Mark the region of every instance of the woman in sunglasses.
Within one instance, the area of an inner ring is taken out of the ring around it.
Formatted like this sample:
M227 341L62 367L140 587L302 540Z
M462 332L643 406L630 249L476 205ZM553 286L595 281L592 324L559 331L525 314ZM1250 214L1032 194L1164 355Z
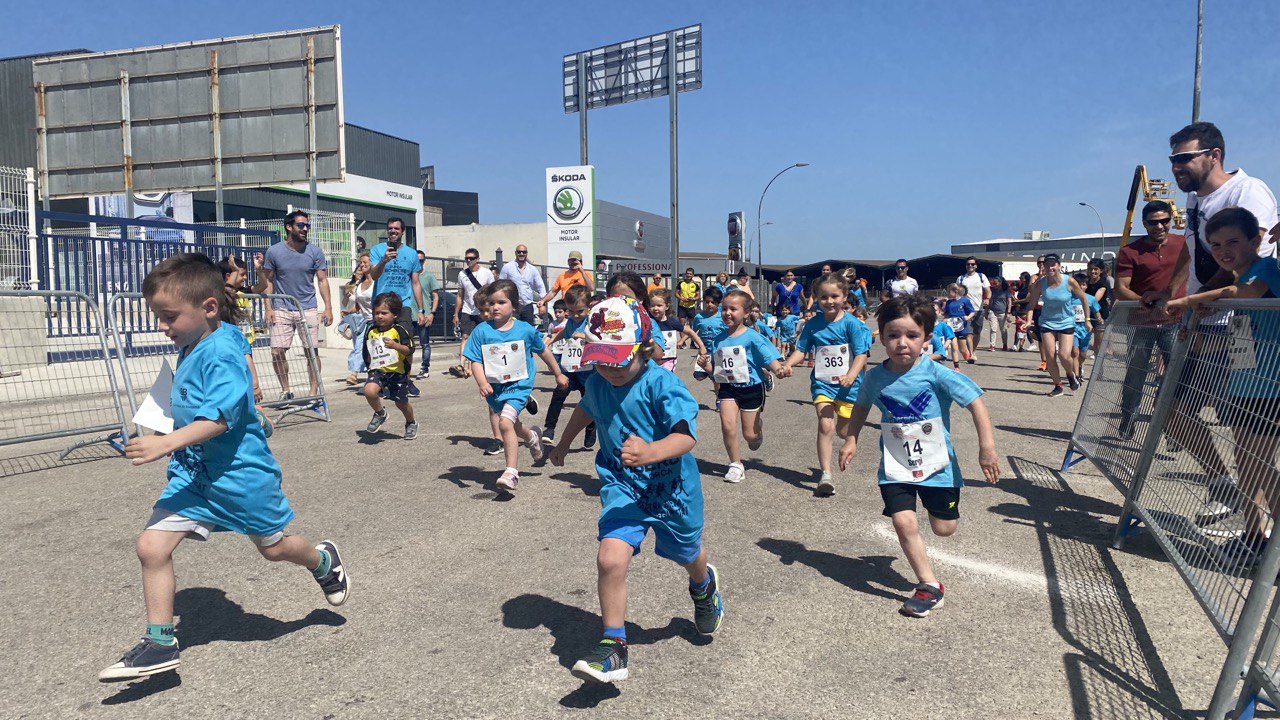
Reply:
M1044 257L1043 272L1040 280L1032 285L1028 303L1034 308L1038 301L1043 301L1040 320L1040 333L1042 350L1048 357L1048 368L1054 387L1046 394L1050 397L1058 397L1064 394L1062 383L1063 373L1073 392L1080 387L1080 382L1075 373L1072 354L1077 320L1071 301L1072 296L1077 297L1084 308L1089 307L1084 289L1071 277L1062 273L1058 255L1049 254ZM1086 313L1083 322L1086 331L1092 332L1092 324Z

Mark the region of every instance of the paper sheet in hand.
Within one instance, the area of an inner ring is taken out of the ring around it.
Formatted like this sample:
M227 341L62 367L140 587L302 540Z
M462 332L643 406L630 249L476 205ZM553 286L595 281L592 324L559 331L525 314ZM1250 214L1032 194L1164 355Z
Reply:
M158 374L149 392L133 418L133 424L164 434L172 433L174 429L174 422L171 411L170 398L174 374L166 358L164 359Z

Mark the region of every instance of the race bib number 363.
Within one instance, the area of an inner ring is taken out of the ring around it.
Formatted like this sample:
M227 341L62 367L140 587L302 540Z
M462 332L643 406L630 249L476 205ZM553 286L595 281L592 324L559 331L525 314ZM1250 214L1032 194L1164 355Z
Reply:
M817 378L821 381L828 383L837 383L841 377L847 373L850 365L849 358L849 344L819 346L815 352L814 371Z

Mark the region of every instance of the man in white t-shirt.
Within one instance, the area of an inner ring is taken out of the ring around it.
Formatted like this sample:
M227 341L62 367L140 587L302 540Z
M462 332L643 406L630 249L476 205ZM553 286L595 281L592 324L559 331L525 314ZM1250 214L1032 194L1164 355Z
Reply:
M1249 176L1241 169L1230 172L1224 170L1225 143L1221 132L1210 122L1197 122L1183 128L1170 137L1172 172L1180 190L1187 192L1187 230L1185 236L1192 262L1186 293L1191 294L1224 286L1235 281L1231 273L1220 268L1210 253L1204 230L1207 220L1226 207L1242 207L1253 213L1262 228L1271 228L1277 225L1277 204L1274 194L1263 181ZM1276 256L1276 244L1265 239L1258 251L1262 257Z
M454 375L469 376L470 363L462 360L462 351L472 330L483 321L475 302L476 292L495 281L495 277L490 269L480 263L478 249L468 248L463 255L467 265L457 276L458 291L454 320L461 333L461 341L459 351L459 363L456 369L462 369Z
M905 259L898 259L895 264L896 277L889 281L882 292L882 300L887 300L901 296L914 294L919 291L919 283L908 275L909 265Z
M970 322L972 336L975 340L972 349L977 350L985 320L986 310L989 305L991 294L991 288L988 278L982 273L978 272L978 263L976 257L971 256L966 259L966 266L965 273L957 278L957 282L965 287L967 296L977 311Z

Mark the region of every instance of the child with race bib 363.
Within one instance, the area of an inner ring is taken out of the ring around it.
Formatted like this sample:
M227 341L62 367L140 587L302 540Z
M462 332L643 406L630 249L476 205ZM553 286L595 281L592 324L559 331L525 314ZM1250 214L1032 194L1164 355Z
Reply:
M848 292L847 281L843 275L832 273L822 276L812 284L811 293L822 313L808 321L784 367L789 372L811 352L815 357L811 376L812 401L818 418L817 453L820 475L814 494L825 498L835 493L832 473L833 435L837 433L842 439L848 436L854 401L871 349L871 331L866 325L843 309Z
M936 314L930 302L917 294L894 298L878 308L877 319L888 358L866 375L855 401L851 431L840 452L840 468L845 469L855 454L860 433L873 406L880 410L881 435L878 480L886 517L890 518L904 553L919 583L899 611L906 616L924 617L943 606L944 588L935 575L917 523L917 499L927 511L934 535L947 538L957 530L962 476L950 435L950 404L954 402L970 410L977 433L979 449L978 460L987 481L996 483L1000 475L992 425L981 397L983 391L969 378L922 357L922 349L929 341Z
M722 434L729 461L724 480L735 484L746 478L738 441L739 426L750 450L758 450L763 443L762 412L765 402L764 382L761 373L766 368L780 378L789 376L790 370L782 365L780 353L763 336L748 327L747 322L750 297L742 291L732 291L723 296L721 317L724 328L710 345L711 355L709 363L704 363L703 368L717 384L717 394Z
M403 439L416 440L418 429L413 409L409 402L409 388L408 363L411 359L414 336L410 329L397 322L403 308L399 294L385 291L372 300L373 318L362 341L365 364L370 372L362 392L374 412L366 430L370 434L377 432L388 418L382 401L382 396L394 403L404 416L406 424Z
M526 428L519 420L519 414L525 409L532 391L536 369L532 359L536 353L554 374L558 389L567 387L569 381L555 361L537 329L515 317L515 305L519 298L518 288L513 282L505 279L496 281L488 286L488 320L477 326L469 336L462 355L471 363L471 370L481 394L488 406L490 422L495 435L502 438L506 467L497 480L497 487L512 492L518 486L519 474L517 464L520 443L526 445L534 462L539 462L543 457L541 430L537 427Z

